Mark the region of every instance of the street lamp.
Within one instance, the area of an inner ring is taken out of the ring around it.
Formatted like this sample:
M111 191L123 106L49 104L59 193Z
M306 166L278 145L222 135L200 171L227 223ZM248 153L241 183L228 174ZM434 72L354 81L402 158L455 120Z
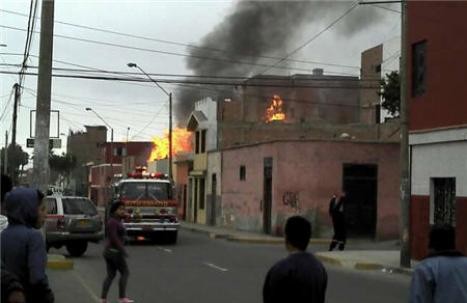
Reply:
M169 151L169 178L172 182L172 161L173 163L172 156L172 93L170 93L164 89L161 85L148 74L139 66L135 63L128 63L127 66L131 68L136 68L141 71L144 75L159 87L169 98Z
M111 137L110 150L111 148L110 157L110 161L111 175L112 180L113 178L113 144L114 132L112 127L95 111L91 108L90 107L86 107L85 110L93 112L111 131Z

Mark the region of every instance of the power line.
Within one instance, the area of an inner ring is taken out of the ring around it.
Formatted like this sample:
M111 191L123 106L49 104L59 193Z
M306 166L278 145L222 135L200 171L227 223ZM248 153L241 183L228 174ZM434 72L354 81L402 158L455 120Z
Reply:
M266 85L251 84L239 83L223 83L217 82L209 83L190 81L177 81L162 79L157 79L158 82L171 84L176 85L182 87L190 87L190 89L203 90L213 90L200 87L202 88L193 85L206 85L235 86L233 87L241 86L253 86L281 88L325 88L330 89L328 88L347 89L345 90L354 89L379 89L381 85L371 86L364 86L359 84L358 82L356 86L330 85L325 86L321 85L310 85L306 86L300 85L270 85L272 84ZM122 78L100 77L88 77L69 75L52 75L56 77L64 76L62 77L74 78L91 79L115 81L139 81L146 82L150 80L144 78ZM332 106L355 107L362 107L357 105L350 105L339 103L328 103L310 102L310 100L291 99L291 101L298 102L304 102L312 104L319 104L322 106ZM270 98L270 96L262 96L256 95L256 97L265 98ZM245 97L254 95L244 94ZM228 91L224 90L224 92L232 93L232 91ZM0 71L0 74L6 72ZM192 86L186 85L188 84L192 84ZM222 90L214 90L219 92Z
M10 93L8 101L7 101L3 111L0 117L0 121L2 121L3 120L8 108L9 108L10 102L11 104L12 97L14 93L14 89L13 87Z
M155 73L147 73L151 76L171 77L188 78L211 79L232 80L236 80L245 81L254 79L255 80L282 81L286 78L292 78L285 76L269 76L265 75L261 76L245 77L237 76L197 75L177 74ZM91 68L83 69L64 68L54 67L53 70L63 72L91 73L112 74L117 75L136 76L141 75L141 73L133 72L115 71ZM376 82L380 80L379 78L358 79L356 75L350 78L350 76L346 76L324 75L324 77L312 79L318 81L334 81L339 80L335 77L347 77L346 80L351 81L374 81ZM20 64L10 64L0 64L0 66L16 67L20 67ZM33 69L38 69L38 66L27 66L28 68Z
M72 106L75 109L80 112L83 110L84 104L82 103L74 103L66 101L61 100L54 97L54 98L51 99L53 103L61 104L66 105ZM123 110L114 109L110 110L106 109L106 112L111 112L123 114L127 114L130 113L141 116L144 116L151 115L145 112L131 112ZM24 87L22 88L29 94L34 97L37 97L36 91L32 89ZM92 104L92 106L96 106L99 107L99 105L97 104Z
M118 35L125 37L135 38L150 41L173 45L186 47L194 49L205 50L214 52L218 52L225 53L228 55L231 53L228 50L216 48L198 46L196 45L166 40L148 37L140 35L130 34L112 30L105 29L72 23L55 20L55 23L61 24L73 27L96 31L106 33ZM314 64L328 66L343 67L350 68L359 69L360 67L356 66L340 64L314 61L308 60L288 59L286 60L290 62L303 63ZM279 57L262 55L260 56L250 56L252 57L275 60L282 59ZM22 16L27 16L27 15L10 10L0 9L0 11L15 15Z
M339 22L345 17L353 11L358 5L358 1L352 5L352 6L336 19L332 22L326 27L311 38L291 52L289 53L284 57L279 60L275 63L269 66L263 71L258 74L263 74L272 68L277 68L277 66L286 60L290 57L295 54L315 40L330 29Z
M238 82L240 81L235 82L209 81L177 79L166 79L160 78L154 80L160 83L175 84L180 84L178 83L187 84L212 85L217 86L245 86L258 87L295 88L323 88L368 89L380 88L376 85L361 85L359 78L348 82L354 82L353 86L333 85L313 84L307 85L299 84L287 85L289 84L268 83ZM152 82L148 79L139 77L94 76L67 74L52 74L52 77L61 78L84 79L94 80L117 81L140 82ZM17 74L14 72L0 70L0 74ZM325 82L328 80L320 79L312 79L313 82ZM27 75L38 76L38 73L34 73L28 72ZM334 78L334 82L340 80Z
M24 52L23 60L21 70L19 74L20 76L19 85L21 86L24 80L24 74L23 74L27 67L26 66L27 61L29 57L32 41L35 24L36 19L37 5L38 1L31 0L30 9L28 20L28 24L25 47Z
M183 57L190 57L196 59L213 61L228 62L236 64L248 65L262 67L267 67L269 71L272 68L286 70L295 70L299 71L312 72L312 70L303 68L294 67L290 67L276 66L280 63L278 63L273 66L266 64L259 63L253 62L248 62L231 59L227 59L217 58L195 55L165 51L145 48L126 45L108 42L99 41L90 39L74 37L58 34L54 34L54 37L65 39L78 41L88 43L108 46L120 48L161 54L168 55ZM12 30L23 31L27 31L21 28L10 26L4 25L0 25L0 27ZM39 32L34 31L33 33L38 34ZM285 59L280 62L286 61Z

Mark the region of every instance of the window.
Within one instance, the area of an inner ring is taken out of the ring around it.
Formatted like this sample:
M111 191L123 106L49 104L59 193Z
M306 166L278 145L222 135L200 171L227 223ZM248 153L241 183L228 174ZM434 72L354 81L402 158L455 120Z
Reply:
M97 215L97 211L95 206L94 205L90 200L81 198L63 198L62 201L63 202L64 214L74 215L78 215L82 214L94 216Z
M200 194L199 201L199 208L204 210L205 206L205 180L206 179L203 178L199 179L199 196Z
M113 156L114 154L114 156L118 156L120 157L125 156L127 155L127 151L125 147L118 147L114 148Z
M454 226L455 224L455 203L456 197L455 178L432 178L432 198L431 215L433 224L448 224Z
M375 72L380 73L381 71L381 64L379 64L375 66Z
M421 95L425 93L426 89L426 41L422 41L417 43L413 44L412 49L412 96L416 97Z
M204 153L206 152L206 136L207 130L202 130L201 133L201 151L199 152Z
M246 168L243 164L241 167L240 165L239 176L240 180L242 181L246 180Z
M199 131L196 131L195 140L195 152L197 155L200 151L199 139L200 135Z
M119 190L121 198L127 200L138 200L142 199L151 200L166 200L171 198L171 188L169 183L162 183L156 182L152 183L148 182L128 182L121 185Z
M57 203L55 198L46 198L46 202L47 212L49 214L57 214Z

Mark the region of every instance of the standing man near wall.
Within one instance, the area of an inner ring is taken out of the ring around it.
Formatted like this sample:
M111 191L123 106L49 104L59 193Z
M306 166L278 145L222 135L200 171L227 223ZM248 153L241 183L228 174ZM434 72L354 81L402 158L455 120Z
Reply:
M337 197L335 194L330 201L329 210L329 214L331 217L333 223L334 233L332 241L328 250L331 251L338 245L339 250L344 250L346 241L347 234L345 218L345 208L346 192L342 191L341 195Z

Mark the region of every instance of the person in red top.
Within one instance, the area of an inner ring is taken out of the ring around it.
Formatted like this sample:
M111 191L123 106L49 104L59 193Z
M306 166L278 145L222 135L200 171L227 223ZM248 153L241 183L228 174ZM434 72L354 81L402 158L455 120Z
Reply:
M101 298L102 303L107 303L107 295L112 282L116 275L117 271L120 272L119 289L119 303L130 303L134 301L126 297L126 288L129 275L128 265L127 264L126 259L128 255L124 246L124 240L125 230L121 221L126 215L125 207L122 202L116 202L110 206L110 217L107 222L106 229L107 239L103 255L106 262L107 275L103 283Z

